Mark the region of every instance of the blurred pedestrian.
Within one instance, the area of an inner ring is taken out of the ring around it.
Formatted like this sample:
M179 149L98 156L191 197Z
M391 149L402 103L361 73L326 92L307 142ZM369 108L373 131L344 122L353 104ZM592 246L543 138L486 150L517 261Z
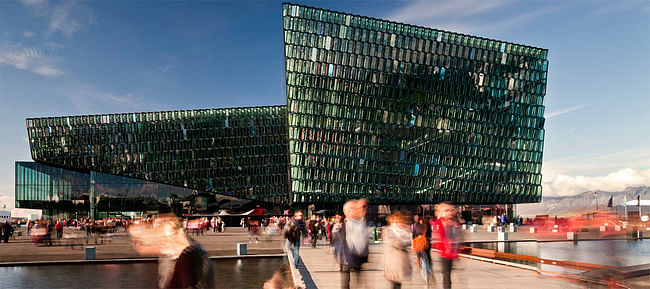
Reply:
M14 230L12 225L8 222L10 221L5 221L3 225L2 226L2 241L3 239L4 243L8 243L10 237L13 233Z
M453 261L457 259L460 246L462 239L462 235L456 215L456 211L453 205L446 203L441 203L436 208L437 221L435 224L433 232L433 248L439 250L441 266L441 270L443 277L443 288L447 289L451 288L451 273L453 266Z
M196 241L188 236L180 225L178 219L172 215L168 215L155 220L152 225L146 224L129 226L129 232L132 237L134 248L142 255L159 255L158 284L159 288L216 288L216 272L214 264L210 259L205 249Z
M300 262L300 257L299 252L300 244L304 235L306 235L306 227L305 223L303 219L303 212L299 210L295 212L293 217L287 223L283 232L283 235L286 240L285 247L292 253L293 261L293 266L297 267Z
M312 248L316 248L317 242L319 237L319 233L320 225L319 221L313 214L310 219L307 227L310 240L310 241Z
M63 224L61 219L58 219L55 225L55 227L56 235L57 239L61 239L63 234Z
M417 265L418 263L421 275L427 284L433 281L433 274L430 250L431 230L429 224L429 220L422 218L414 218L415 222L412 226L413 250L416 255Z
M52 246L52 237L51 237L53 229L52 222L50 221L48 221L46 225L46 230L44 239L44 243L48 242L49 246Z
M369 240L368 235L369 231L366 222L366 218L368 203L367 199L361 199L359 200L352 200L345 203L343 209L345 216L345 220L341 220L341 225L335 229L335 252L340 265L341 277L341 288L347 289L348 288L365 288L365 282L361 275L361 269L362 265L368 262L368 248ZM355 276L355 284L351 287L351 275Z
M404 281L410 280L412 270L409 252L411 245L411 236L412 234L406 221L406 217L401 212L397 212L387 217L388 225L384 231L384 273L386 278L391 284L391 288L395 289L399 289Z

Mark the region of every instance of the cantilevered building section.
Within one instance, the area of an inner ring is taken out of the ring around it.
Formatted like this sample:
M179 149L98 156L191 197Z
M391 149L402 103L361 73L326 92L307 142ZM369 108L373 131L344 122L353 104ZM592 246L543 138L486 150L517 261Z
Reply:
M47 209L49 215L72 214L109 215L113 212L150 212L182 204L182 213L190 199L194 212L213 212L218 198L238 198L278 204L274 209L290 204L304 206L319 203L331 208L348 199L366 197L376 204L423 204L447 201L459 204L506 204L541 201L541 168L544 132L543 104L546 87L547 50L466 35L291 4L283 4L287 105L259 107L207 109L35 118L26 119L32 158L37 162L16 162L16 207Z
M292 4L283 4L283 16L288 107L291 201L302 203L343 201L350 198L365 197L376 203L433 203L443 201L465 204L540 202L541 198L541 170L544 133L543 103L546 89L547 50L511 43Z
M54 117L26 119L32 158L42 164L86 172L93 172L142 180L139 185L165 184L177 187L162 189L159 199L165 199L171 194L190 193L194 190L275 203L285 203L288 195L286 106L208 109ZM17 173L24 170L28 175L51 171L68 176L67 170L62 173L57 170L25 164L17 164ZM71 182L92 184L91 188L96 188L92 179ZM105 194L100 186L97 192L90 191L91 195ZM27 200L27 192L25 196L17 194L17 201ZM52 196L33 196L33 200L52 198ZM131 189L131 194L137 194L139 189ZM119 182L134 183L133 179ZM158 188L152 192L158 194Z

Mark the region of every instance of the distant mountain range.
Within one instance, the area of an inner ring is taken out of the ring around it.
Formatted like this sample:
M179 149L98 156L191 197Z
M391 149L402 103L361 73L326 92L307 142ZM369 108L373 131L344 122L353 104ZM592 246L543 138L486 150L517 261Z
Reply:
M636 200L640 194L642 200L650 199L650 187L645 186L643 187L631 187L619 192L593 191L585 192L574 196L558 197L543 197L541 203L527 204L521 204L517 205L517 213L522 216L548 215L553 216L557 215L559 217L580 214L590 212L596 211L596 198L598 201L598 211L609 211L607 205L610 197L613 197L613 206L620 205L624 200L624 196L627 196L627 201Z

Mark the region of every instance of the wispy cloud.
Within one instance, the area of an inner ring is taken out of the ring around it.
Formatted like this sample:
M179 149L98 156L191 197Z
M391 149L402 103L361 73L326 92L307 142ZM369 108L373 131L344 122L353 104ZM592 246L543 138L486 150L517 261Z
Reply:
M93 23L93 14L91 9L86 3L70 0L58 2L49 2L46 0L21 0L21 2L32 10L35 17L47 19L47 25L46 36L55 33L61 33L69 38L75 33L83 30Z
M563 7L563 5L556 5L543 7L533 10L522 10L524 13L511 13L510 15L504 14L505 10L517 5L518 2L510 0L480 1L464 0L448 1L422 1L418 0L410 3L401 9L397 10L394 14L387 16L389 19L401 22L410 23L432 27L440 29L472 34L499 31L500 32L520 27L542 16L550 13Z
M435 1L415 1L404 7L398 10L391 16L389 18L397 21L406 22L426 22L435 19L445 18L451 15L463 17L468 17L487 12L498 8L504 5L507 2L502 0L492 1L482 1L459 0L455 1L445 1L441 2Z
M37 6L45 4L48 1L44 0L20 0L24 5L31 6Z
M591 106L594 103L585 103L587 104L582 104L571 107L564 109L547 113L543 116L547 119L551 118L564 114L578 110L582 109L583 108Z
M30 38L34 36L34 33L31 31L26 31L23 33L23 37L26 38Z
M60 32L69 37L75 33L83 29L88 25L92 24L93 20L93 16L92 12L88 6L83 4L71 1L67 1L55 6L50 17L49 26L49 32Z
M129 93L119 93L109 92L88 84L82 84L75 87L66 89L67 96L71 104L81 113L100 113L122 111L150 110L164 108L162 104L141 94Z
M56 59L46 53L52 52L55 46L53 45L47 45L43 48L35 47L24 47L19 43L7 42L7 41L0 44L0 64L3 64L11 66L17 69L30 71L36 74L52 78L60 77L65 74L62 70L56 67Z
M597 16L606 16L614 14L621 13L635 12L647 14L650 10L650 1L642 0L629 0L627 1L605 1L603 5L595 9L592 13L592 15Z

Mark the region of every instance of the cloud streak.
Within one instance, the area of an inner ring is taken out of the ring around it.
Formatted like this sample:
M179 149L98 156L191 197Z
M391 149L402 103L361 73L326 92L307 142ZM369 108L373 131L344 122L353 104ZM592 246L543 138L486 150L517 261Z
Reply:
M120 111L151 110L163 108L162 104L143 95L131 93L116 93L105 91L91 85L86 84L82 84L72 88L68 89L64 92L71 104L81 113L106 113Z
M571 107L564 109L556 111L550 112L544 115L545 118L547 119L555 117L561 115L578 110L591 106L594 103L585 103L587 104L582 104Z
M52 78L56 78L64 75L64 72L60 69L56 67L56 59L46 54L54 49L54 45L49 45L44 48L34 47L25 47L18 43L6 42L0 44L0 64L8 65L20 70L24 70L32 72L36 74Z
M521 9L522 13L512 13L504 15L503 11L510 7L515 6L520 3L509 0L483 1L461 0L453 1L414 1L386 17L399 22L410 23L447 30L473 34L491 32L501 32L519 27L537 18L552 12L564 6L562 5L555 5L532 10Z

